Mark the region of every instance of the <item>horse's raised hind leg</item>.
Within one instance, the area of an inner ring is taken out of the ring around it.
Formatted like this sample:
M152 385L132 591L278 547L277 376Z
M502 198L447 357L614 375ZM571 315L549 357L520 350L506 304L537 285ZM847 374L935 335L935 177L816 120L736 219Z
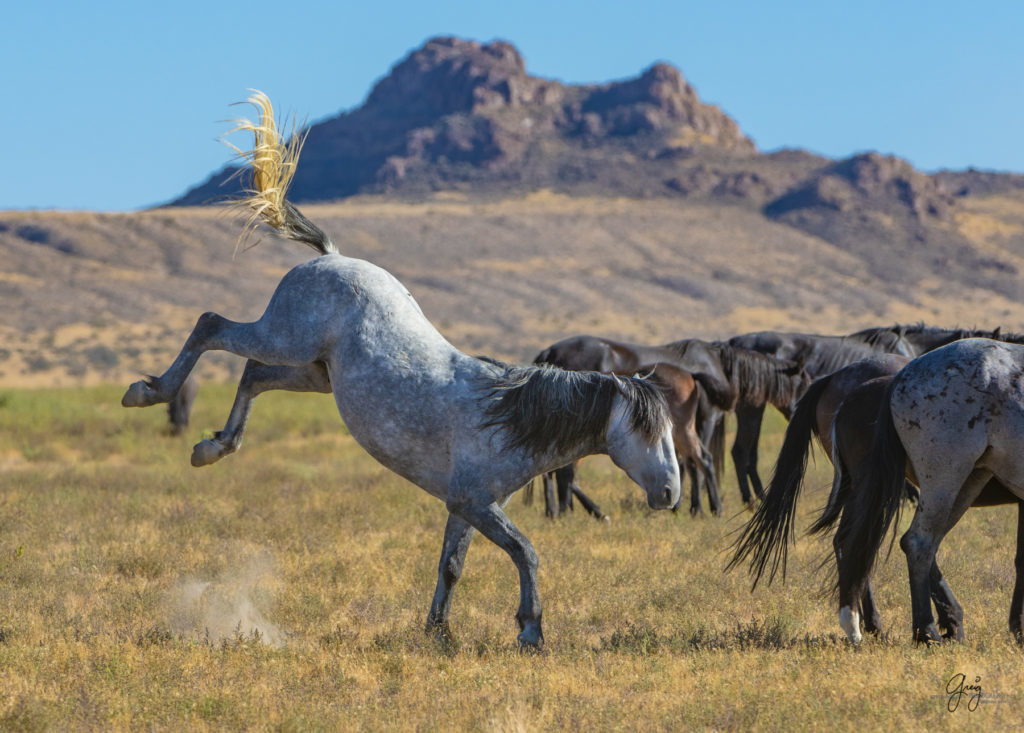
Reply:
M1012 597L1009 622L1010 630L1018 644L1024 645L1024 502L1018 502L1017 545L1015 559L1016 578Z
M475 530L464 520L453 514L449 514L445 529L441 556L439 564L437 585L426 623L426 633L435 634L444 641L451 638L449 620L451 597L452 592L461 575L467 551Z
M520 580L520 603L515 617L521 630L517 638L521 649L539 650L543 644L541 617L542 610L537 587L537 576L538 558L533 546L509 519L496 503L483 504L468 498L463 499L453 498L450 492L447 507L449 512L464 520L507 553L517 567Z
M258 395L271 390L302 392L331 393L331 386L325 365L319 361L302 366L269 365L250 359L246 363L229 417L223 429L217 432L212 439L205 439L194 446L191 462L193 466L199 467L211 464L238 449L252 406L252 402Z
M168 402L174 398L185 382L199 357L207 350L221 349L232 350L223 345L224 337L237 330L251 331L253 324L237 323L224 318L215 313L208 312L201 315L182 349L170 367L159 377L153 377L132 383L121 400L124 407L142 407Z
M942 637L960 642L965 641L964 626L964 615L963 610L942 574L937 562L933 561L930 573L930 581L931 597L936 609L940 629L945 629Z

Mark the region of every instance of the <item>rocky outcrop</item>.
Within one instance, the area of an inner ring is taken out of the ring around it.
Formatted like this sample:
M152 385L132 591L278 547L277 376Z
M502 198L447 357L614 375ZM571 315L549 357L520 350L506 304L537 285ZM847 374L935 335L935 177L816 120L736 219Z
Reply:
M591 171L583 177L612 188L609 192L630 194L663 187L661 183L647 183L635 190L617 190L616 176L605 168L623 165L621 159L609 162L610 151L657 152L682 145L751 153L756 149L734 121L716 107L702 103L691 85L669 64L657 63L635 78L601 85L569 85L528 75L522 55L510 44L500 41L484 44L449 37L432 39L397 64L372 90L361 107L311 126L291 194L296 201L330 200L364 192L419 191L456 186L461 183L514 183L525 188L579 183L579 169ZM174 202L191 205L204 203L238 192L229 169L224 169ZM530 164L531 159L545 159L545 165Z

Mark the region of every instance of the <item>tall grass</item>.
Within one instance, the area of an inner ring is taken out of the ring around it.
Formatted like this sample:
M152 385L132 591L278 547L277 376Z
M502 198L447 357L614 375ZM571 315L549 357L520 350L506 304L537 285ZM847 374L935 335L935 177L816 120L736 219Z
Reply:
M582 483L612 516L611 523L598 523L577 512L553 523L514 496L507 511L538 549L547 649L542 655L519 656L515 648L516 573L508 557L481 538L475 539L453 601L453 641L441 644L421 631L433 590L445 516L444 506L375 463L348 436L327 396L271 394L258 399L243 449L210 468L192 469L187 462L193 441L219 427L231 403L231 388L204 385L188 436L169 438L161 410L122 410L119 388L0 391L0 729L411 729L530 730L560 727L611 729L934 729L1024 722L1024 659L1005 628L1013 575L1014 509L971 510L943 544L939 561L966 610L968 643L928 649L911 645L906 571L898 549L875 581L887 632L854 650L842 639L817 566L829 545L801 540L792 554L788 583L751 592L744 573L722 574L728 547L745 518L733 480L724 486L727 519L699 519L647 510L640 491L601 456L584 461ZM958 672L981 680L983 704L949 713L946 685ZM782 422L773 416L765 430L765 473L781 439ZM810 486L828 485L827 462L820 458ZM823 492L811 490L801 510L805 515L825 501Z

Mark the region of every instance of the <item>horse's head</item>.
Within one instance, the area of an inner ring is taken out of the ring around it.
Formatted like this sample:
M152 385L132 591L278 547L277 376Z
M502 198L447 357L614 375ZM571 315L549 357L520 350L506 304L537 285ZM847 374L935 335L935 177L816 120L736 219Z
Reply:
M611 412L606 436L609 456L615 464L626 472L628 476L645 490L649 506L655 509L671 508L678 503L680 496L680 476L672 436L672 424L664 399L654 385L642 379L620 379L620 393Z

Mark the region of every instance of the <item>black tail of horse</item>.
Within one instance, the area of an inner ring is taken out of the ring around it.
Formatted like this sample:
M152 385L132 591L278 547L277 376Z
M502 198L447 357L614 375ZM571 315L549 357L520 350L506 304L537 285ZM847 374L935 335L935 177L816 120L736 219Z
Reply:
M826 506L817 520L815 520L807 530L807 535L815 535L822 534L834 527L841 515L851 490L851 475L849 467L845 463L842 452L838 447L838 441L835 421L833 421L831 442L833 447L832 463L834 472L833 491Z
M754 577L752 589L756 587L766 570L769 571L768 584L772 583L779 569L785 579L788 546L795 536L794 522L797 502L805 473L814 433L817 404L831 378L825 377L814 382L798 402L787 427L778 459L764 499L734 545L736 550L726 569L731 569L750 557L751 561L750 572Z
M837 532L837 546L839 550L837 587L842 605L852 604L860 597L871 572L886 532L898 517L905 493L906 451L896 431L891 412L892 391L900 380L894 378L886 389L880 406L870 452L866 461L866 470L858 471L853 489L844 509Z

